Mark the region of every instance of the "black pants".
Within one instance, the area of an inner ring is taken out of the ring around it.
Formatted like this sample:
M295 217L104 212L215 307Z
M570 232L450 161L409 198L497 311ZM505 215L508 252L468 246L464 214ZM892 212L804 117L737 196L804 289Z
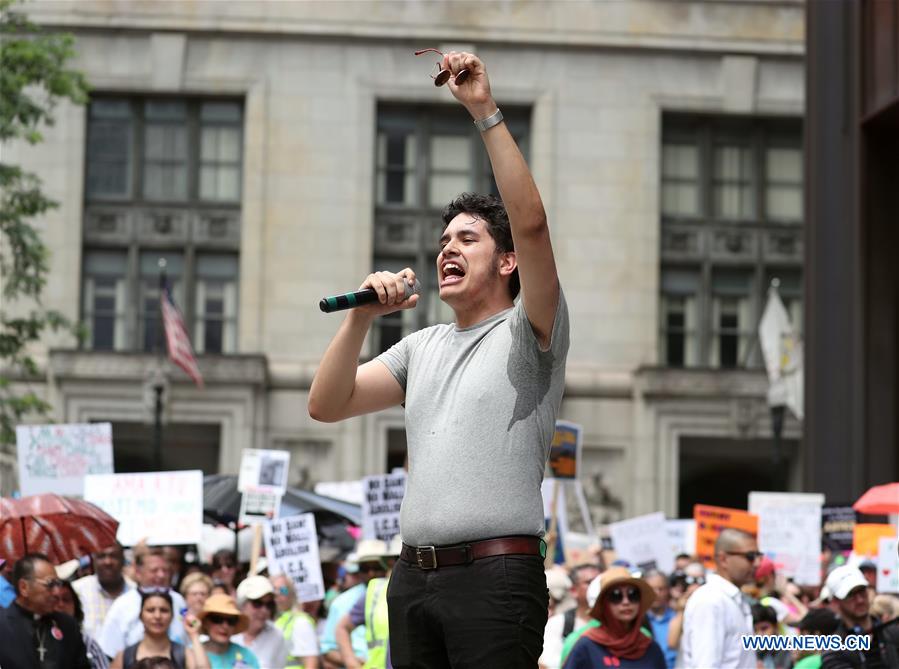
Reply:
M445 567L426 571L399 559L394 567L387 591L391 656L393 669L534 669L542 652L544 630L547 621L548 595L542 558L538 556L512 555L480 559L465 565Z

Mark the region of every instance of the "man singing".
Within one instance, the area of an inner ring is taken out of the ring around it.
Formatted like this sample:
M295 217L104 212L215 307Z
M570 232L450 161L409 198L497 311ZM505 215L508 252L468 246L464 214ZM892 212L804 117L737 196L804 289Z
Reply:
M380 302L350 311L325 353L309 392L310 416L329 423L404 403L409 454L409 476L400 519L404 546L387 590L392 667L467 668L536 667L541 652L548 600L542 557L543 509L540 488L562 394L569 339L568 312L559 284L544 208L533 178L492 96L484 63L473 54L452 52L443 56L442 68L454 75L468 69L468 77L457 84L452 75L448 83L453 96L466 108L483 136L501 198L463 194L446 207L436 263L441 299L454 310L455 323L418 330L366 365L356 365L365 336L377 316L417 306L417 295L404 300L406 282L414 282L414 270L370 273L361 286L377 291Z

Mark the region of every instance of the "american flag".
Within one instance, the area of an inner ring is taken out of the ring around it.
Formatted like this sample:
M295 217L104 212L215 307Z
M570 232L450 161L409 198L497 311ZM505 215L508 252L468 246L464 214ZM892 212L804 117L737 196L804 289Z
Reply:
M182 316L174 302L169 286L165 285L161 297L161 310L169 357L172 362L182 368L195 382L198 387L203 388L203 381Z

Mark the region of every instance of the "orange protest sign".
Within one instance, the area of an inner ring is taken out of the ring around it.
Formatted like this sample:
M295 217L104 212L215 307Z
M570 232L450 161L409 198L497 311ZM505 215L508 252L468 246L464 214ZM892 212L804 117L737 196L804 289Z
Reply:
M856 524L853 533L853 551L858 555L873 557L877 557L879 553L879 541L880 537L893 538L897 537L897 528L890 524L882 524L868 523L866 524Z
M583 429L581 425L557 419L551 446L549 460L550 476L561 479L576 479L578 465L582 443Z
M708 567L714 567L714 546L718 536L723 529L730 528L742 530L757 536L758 528L758 516L743 510L704 505L694 505L694 518L696 522L696 554L698 559Z

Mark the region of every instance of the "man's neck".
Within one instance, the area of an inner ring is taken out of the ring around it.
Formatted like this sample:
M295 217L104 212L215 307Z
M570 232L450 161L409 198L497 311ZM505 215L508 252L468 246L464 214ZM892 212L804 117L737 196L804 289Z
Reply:
M660 607L654 607L650 608L650 613L657 617L661 617L664 616L668 608L667 604Z
M477 324L514 306L513 302L509 298L501 300L486 301L462 310L454 309L456 327L460 328L467 328Z
M263 625L254 631L249 628L244 631L244 638L249 644L254 640L261 634L265 627L264 622Z
M20 607L24 611L29 614L34 615L34 613L25 600L18 596L14 601L16 605Z
M860 619L855 618L842 615L843 622L849 629L853 629L857 627L867 632L871 631L872 625L872 621L871 617L867 615Z
M108 594L114 597L116 597L121 594L125 586L125 579L120 575L117 580L106 582L98 579L98 582L101 588Z
M582 619L590 619L590 609L592 608L585 604L583 605L578 605L576 612L576 617Z

